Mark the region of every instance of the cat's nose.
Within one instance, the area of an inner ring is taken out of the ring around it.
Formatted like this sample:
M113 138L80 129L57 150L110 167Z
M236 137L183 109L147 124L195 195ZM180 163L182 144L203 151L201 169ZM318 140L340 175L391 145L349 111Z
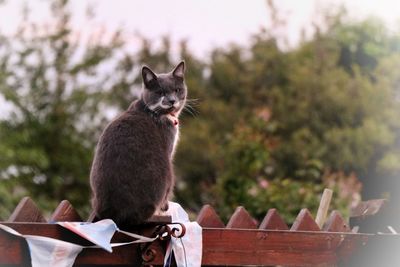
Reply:
M174 100L176 99L170 99L169 101L170 105L174 105L176 101Z

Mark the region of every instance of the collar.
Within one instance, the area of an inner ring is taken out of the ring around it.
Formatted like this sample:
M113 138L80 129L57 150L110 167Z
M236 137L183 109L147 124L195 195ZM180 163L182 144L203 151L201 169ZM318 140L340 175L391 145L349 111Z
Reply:
M144 111L149 114L151 115L149 116L156 117L160 117L160 114L150 109L146 106L144 106Z
M174 126L178 126L179 122L178 118L174 115L172 114L167 114L166 117L171 121Z

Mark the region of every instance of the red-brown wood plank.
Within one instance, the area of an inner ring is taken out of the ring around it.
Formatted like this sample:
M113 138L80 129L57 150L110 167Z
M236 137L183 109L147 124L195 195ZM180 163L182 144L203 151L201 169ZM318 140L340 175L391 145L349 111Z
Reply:
M28 197L24 197L19 203L13 212L10 216L8 220L10 222L46 222L46 220L39 209L33 201Z
M340 259L345 263L347 259L349 259L354 252L358 249L362 248L367 242L370 236L365 235L361 235L360 238L354 239L356 238L350 238L349 236L345 236L345 237L337 250L337 254ZM347 264L343 264L344 267Z
M202 227L217 228L224 228L225 226L213 207L210 205L204 205L200 211L198 215L196 220Z
M276 209L269 209L261 224L260 223L259 229L263 230L289 230L289 228L287 225L278 213Z
M312 217L311 213L306 209L305 208L301 210L291 228L292 231L320 231L320 229Z
M240 251L227 251L223 252L217 251L208 251L203 254L204 259L202 265L211 266L283 266L294 266L298 267L303 266L316 266L320 265L327 266L335 265L338 260L335 253L328 251L314 253L316 252L304 253L297 251L296 252L290 251ZM210 261L205 259L213 259Z
M257 228L257 224L254 218L252 218L245 208L241 206L240 206L238 207L237 207L234 213L231 217L226 227L227 228L231 228L250 229L255 229Z
M202 265L215 266L222 266L227 265L234 266L257 265L264 266L277 265L308 266L320 264L336 264L338 261L336 251L342 240L348 236L349 240L361 238L361 235L353 234L326 233L320 232L257 230L203 228L203 256Z
M63 200L58 206L54 212L53 213L49 221L53 222L54 221L82 221L82 219L78 213L71 204L68 200Z
M19 264L23 261L22 244L24 241L22 238L11 235L6 233L1 230L0 231L0 264Z

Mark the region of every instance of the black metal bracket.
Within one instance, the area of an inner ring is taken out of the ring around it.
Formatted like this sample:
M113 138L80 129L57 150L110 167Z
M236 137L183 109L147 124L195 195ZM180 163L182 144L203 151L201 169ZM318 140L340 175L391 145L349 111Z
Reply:
M180 223L170 223L166 224L158 225L152 235L152 237L158 237L155 241L139 245L139 248L143 264L149 263L155 260L157 253L155 249L151 248L152 244L156 241L159 240L163 241L167 241L171 239L171 237L177 238L181 238L185 235L186 231L184 224Z

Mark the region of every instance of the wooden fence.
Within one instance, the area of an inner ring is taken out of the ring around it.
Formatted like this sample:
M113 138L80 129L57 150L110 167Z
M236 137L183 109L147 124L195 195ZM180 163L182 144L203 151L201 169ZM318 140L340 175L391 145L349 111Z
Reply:
M205 205L198 214L197 221L203 228L203 266L244 266L248 265L269 266L279 265L290 266L336 266L347 261L352 254L366 244L371 234L358 233L355 229L351 229L338 211L333 211L322 228L318 226L307 209L302 209L293 223L290 227L284 222L276 209L270 209L263 220L259 223L249 215L245 208L239 206L225 225L211 205ZM46 236L83 245L91 245L87 241L52 222L57 221L84 221L77 212L67 200L61 202L48 221L44 217L33 201L26 197L17 206L7 222L0 222L23 234ZM138 245L134 244L115 248L112 254L100 249L85 249L80 253L75 262L75 266L119 266L162 265L167 241L158 239L149 246ZM29 256L27 252L27 246L24 240L0 230L0 266L8 265L29 266ZM129 230L147 236L154 236L161 227L172 223L170 217L154 216L147 223L135 229ZM126 242L127 238L117 233L113 238L112 242Z

